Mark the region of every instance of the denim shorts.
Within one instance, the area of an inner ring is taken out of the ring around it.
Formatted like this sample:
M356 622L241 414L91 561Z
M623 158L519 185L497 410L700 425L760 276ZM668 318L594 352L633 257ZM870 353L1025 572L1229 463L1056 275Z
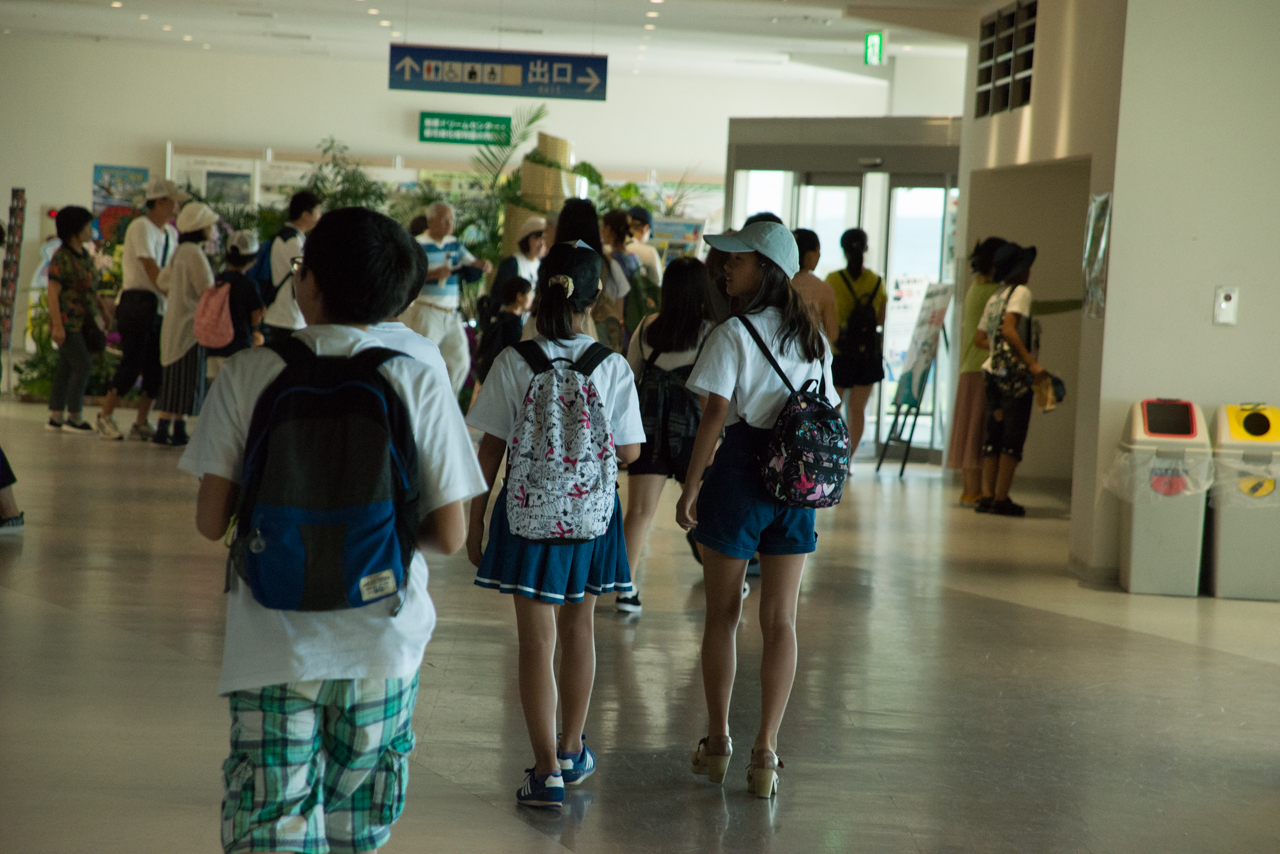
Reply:
M726 429L725 437L704 480L697 501L697 526L694 530L694 540L728 557L748 559L758 552L764 555L808 554L816 551L815 512L813 508L793 508L780 503L766 492L761 473L760 458L766 448L771 430L751 427L742 421Z

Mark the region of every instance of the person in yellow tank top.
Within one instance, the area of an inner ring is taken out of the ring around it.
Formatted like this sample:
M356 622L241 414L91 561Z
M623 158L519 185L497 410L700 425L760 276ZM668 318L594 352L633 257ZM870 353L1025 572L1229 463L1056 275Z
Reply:
M882 277L863 266L868 238L863 230L855 228L844 231L840 243L846 258L846 268L829 274L826 279L835 292L839 336L832 343L833 354L832 375L839 394L846 407L846 417L853 449L855 453L864 431L866 406L873 386L883 379L882 335L887 299L887 294Z

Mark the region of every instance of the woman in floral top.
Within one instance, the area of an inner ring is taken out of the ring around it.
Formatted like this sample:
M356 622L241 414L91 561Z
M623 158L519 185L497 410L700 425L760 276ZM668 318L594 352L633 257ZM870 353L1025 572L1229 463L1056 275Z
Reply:
M63 245L55 252L49 266L48 302L52 341L59 347L59 356L50 394L50 417L47 426L49 430L92 435L94 430L81 416L83 398L92 368L92 359L82 331L85 325L95 323L95 290L99 277L85 244L92 239L92 214L84 208L69 205L59 211L56 218L56 228Z

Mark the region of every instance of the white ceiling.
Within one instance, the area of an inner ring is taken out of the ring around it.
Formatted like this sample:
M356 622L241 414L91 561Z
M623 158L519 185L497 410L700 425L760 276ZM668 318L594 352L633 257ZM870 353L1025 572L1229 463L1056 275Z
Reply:
M890 55L921 54L963 55L964 44L938 35L883 26L843 15L844 3L820 0L789 2L785 0L423 0L120 0L117 8L108 0L0 0L0 38L45 35L238 53L309 54L376 60L384 58L390 42L609 54L611 74L670 74L742 78L765 77L803 82L858 82L885 77L884 70L862 66L863 35L870 30L886 31ZM969 5L971 0L951 0L953 5Z

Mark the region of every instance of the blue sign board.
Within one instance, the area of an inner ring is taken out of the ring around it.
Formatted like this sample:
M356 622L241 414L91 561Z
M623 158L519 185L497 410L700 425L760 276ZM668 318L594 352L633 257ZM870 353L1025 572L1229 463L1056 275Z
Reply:
M561 54L481 50L458 48L391 44L389 61L389 88L394 89L472 94L605 101L608 57L603 55Z

